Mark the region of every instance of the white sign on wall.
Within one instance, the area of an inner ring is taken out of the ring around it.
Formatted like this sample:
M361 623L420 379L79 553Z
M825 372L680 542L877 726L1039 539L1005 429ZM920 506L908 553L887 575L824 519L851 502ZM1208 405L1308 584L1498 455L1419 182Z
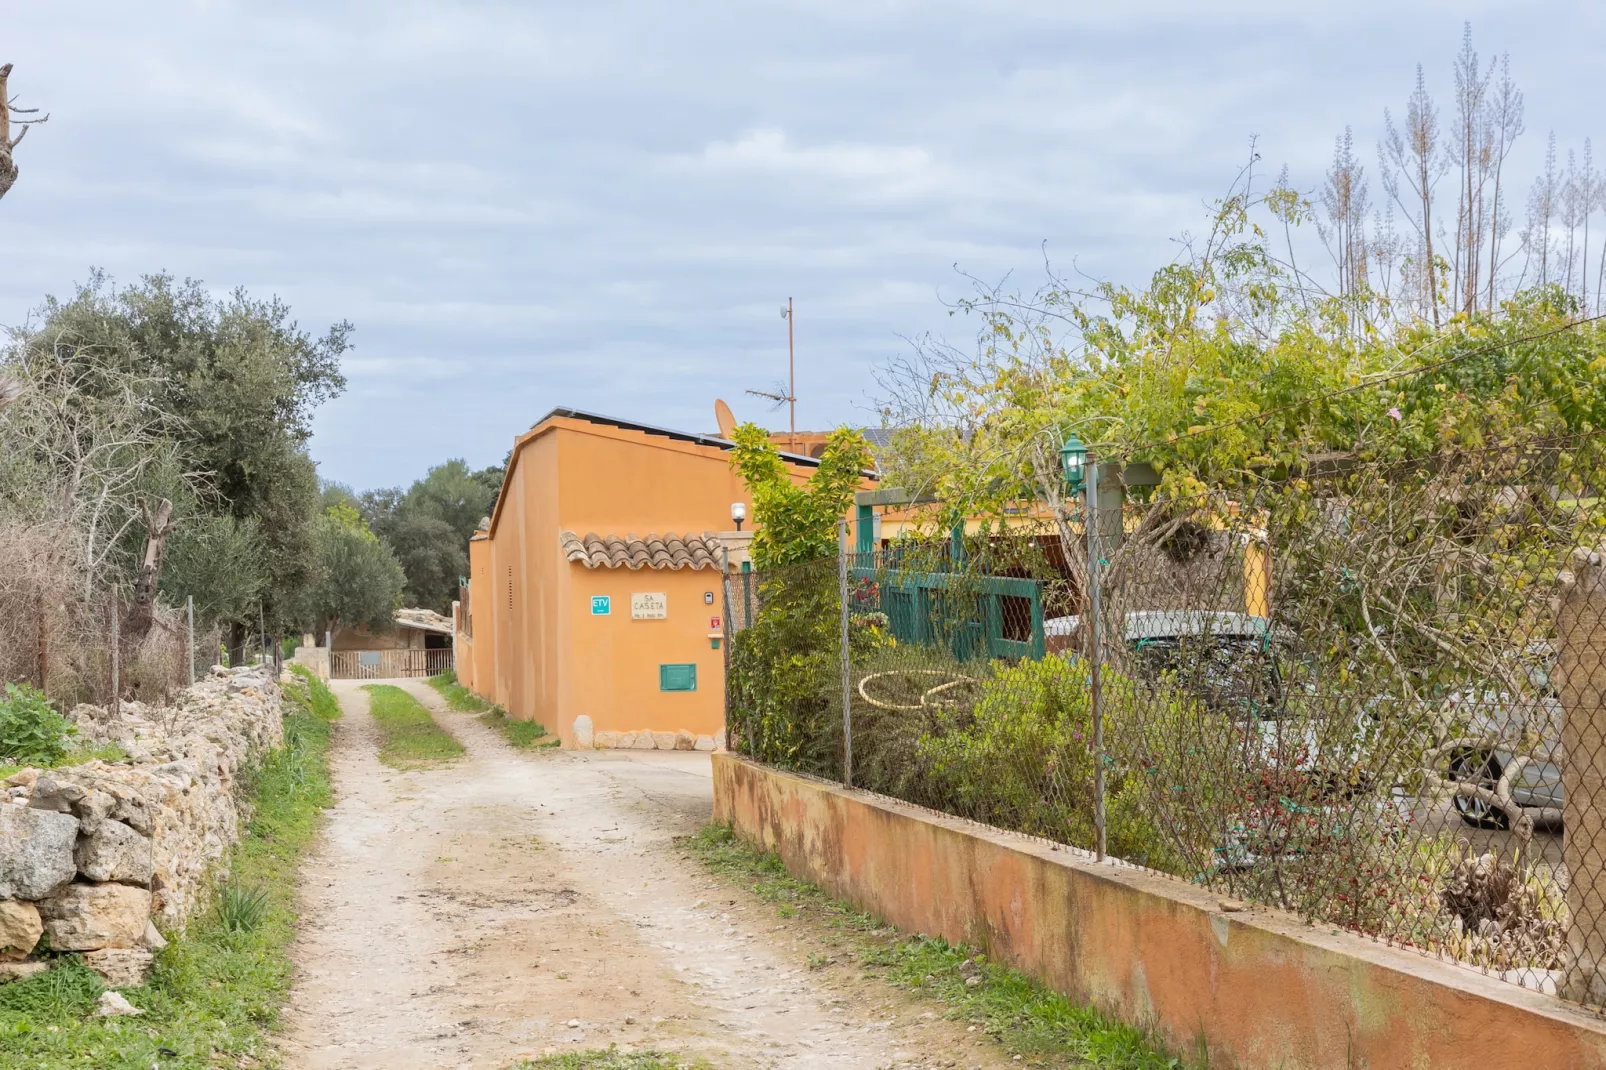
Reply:
M631 593L631 611L632 619L642 620L667 619L667 599L665 593Z

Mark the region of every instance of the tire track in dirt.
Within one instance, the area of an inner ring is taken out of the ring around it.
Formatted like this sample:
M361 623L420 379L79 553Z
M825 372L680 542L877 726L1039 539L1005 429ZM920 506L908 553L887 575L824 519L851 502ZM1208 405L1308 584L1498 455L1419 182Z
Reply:
M994 1050L978 1049L963 1027L888 989L845 984L807 969L810 941L680 855L672 839L695 831L710 816L712 783L707 755L681 752L518 752L470 715L449 713L427 684L399 682L469 749L467 757L439 769L402 773L381 766L366 696L353 682L334 684L346 715L337 727L332 759L337 797L322 844L301 875L303 925L293 952L299 970L286 1019L284 1048L289 1065L311 1069L461 1067L502 1068L522 1057L607 1046L684 1050L721 1066L790 1068L1008 1065Z

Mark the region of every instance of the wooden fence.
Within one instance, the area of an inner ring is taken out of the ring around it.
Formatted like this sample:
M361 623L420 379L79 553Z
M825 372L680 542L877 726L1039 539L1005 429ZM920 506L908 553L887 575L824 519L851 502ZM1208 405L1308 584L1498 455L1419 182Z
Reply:
M343 679L421 678L439 674L452 669L455 663L452 649L400 649L377 651L334 651L331 660L331 679Z

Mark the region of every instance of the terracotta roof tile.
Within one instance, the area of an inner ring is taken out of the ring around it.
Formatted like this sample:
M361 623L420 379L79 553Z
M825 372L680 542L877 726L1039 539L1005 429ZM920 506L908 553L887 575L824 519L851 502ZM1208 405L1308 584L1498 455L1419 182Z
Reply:
M569 561L591 568L670 569L719 569L723 545L714 533L676 535L671 532L661 537L650 532L644 539L633 534L600 536L589 532L583 538L568 530L560 532L560 548Z

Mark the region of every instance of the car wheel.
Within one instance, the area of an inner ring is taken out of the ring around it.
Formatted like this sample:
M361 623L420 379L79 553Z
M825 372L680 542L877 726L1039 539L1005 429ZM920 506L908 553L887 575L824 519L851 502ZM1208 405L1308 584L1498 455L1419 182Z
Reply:
M1492 789L1501 776L1502 769L1497 759L1490 753L1469 751L1457 755L1452 759L1449 769L1451 778L1458 781L1473 781ZM1509 818L1503 810L1483 800L1457 794L1453 799L1453 806L1464 822L1473 828L1503 830L1509 829Z

